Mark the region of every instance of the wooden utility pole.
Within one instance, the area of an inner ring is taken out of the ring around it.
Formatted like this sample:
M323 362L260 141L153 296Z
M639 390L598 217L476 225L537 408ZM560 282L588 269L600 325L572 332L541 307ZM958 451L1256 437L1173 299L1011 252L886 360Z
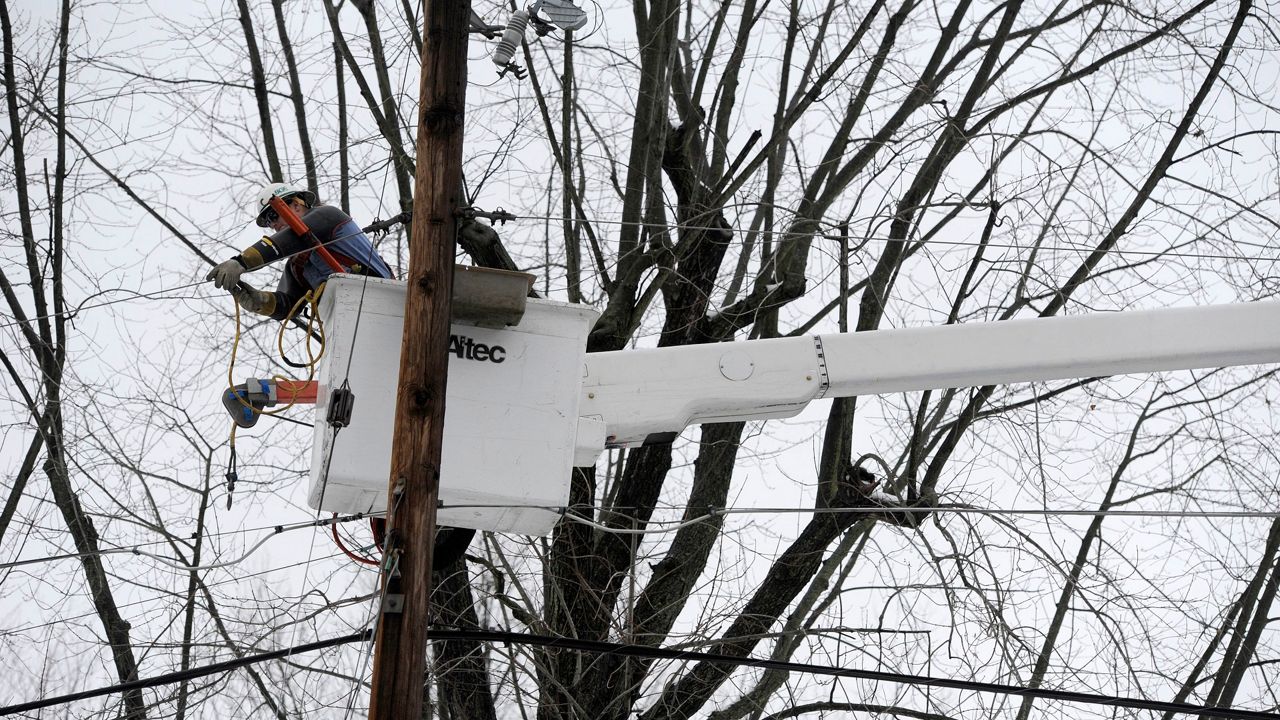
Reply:
M369 720L421 720L426 659L428 612L442 447L457 208L460 198L466 76L466 50L470 10L469 0L424 0L422 63L408 281L393 440L387 514L388 533L382 579L383 599L375 640Z

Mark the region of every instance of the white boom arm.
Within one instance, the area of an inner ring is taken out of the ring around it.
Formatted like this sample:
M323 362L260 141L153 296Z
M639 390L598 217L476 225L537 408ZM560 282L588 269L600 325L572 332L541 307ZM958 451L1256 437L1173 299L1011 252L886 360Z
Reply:
M603 424L606 446L627 447L668 440L691 424L794 416L813 399L1158 371L1280 362L1280 301L977 323L588 354L579 412L587 422L580 425L579 447L596 444L582 435Z

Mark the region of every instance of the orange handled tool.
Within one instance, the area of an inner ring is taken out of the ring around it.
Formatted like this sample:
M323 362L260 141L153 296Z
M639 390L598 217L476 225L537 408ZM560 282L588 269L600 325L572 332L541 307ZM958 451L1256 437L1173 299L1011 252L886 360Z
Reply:
M274 381L276 385L278 401L296 404L314 404L317 398L318 388L318 381L307 381L279 379Z
M273 195L269 200L269 204L295 233L302 237L309 237L316 246L316 250L329 267L335 272L347 272L346 268L327 250L312 233L300 216L281 198Z

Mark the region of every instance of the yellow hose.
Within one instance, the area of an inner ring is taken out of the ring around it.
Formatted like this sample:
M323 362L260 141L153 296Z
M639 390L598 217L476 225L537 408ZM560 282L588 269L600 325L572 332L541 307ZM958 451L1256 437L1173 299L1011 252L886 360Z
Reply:
M317 299L323 290L323 285L317 290L309 291L295 303L280 325L276 344L283 359L286 355L283 342L285 326L305 303L309 305L311 311L308 318L306 340L308 377L304 382L279 374L271 376L279 388L279 381L295 383L308 383L314 380L316 368L325 351L325 336L322 323L318 319ZM245 399L235 392L234 368L242 331L240 303L232 298L235 305L235 328L231 353L227 376L228 388L243 407L262 415L276 415L296 404L296 393L291 393L286 404L274 410L260 410L247 403ZM313 330L319 334L319 354L314 353L312 346ZM230 442L234 448L235 428L234 421Z

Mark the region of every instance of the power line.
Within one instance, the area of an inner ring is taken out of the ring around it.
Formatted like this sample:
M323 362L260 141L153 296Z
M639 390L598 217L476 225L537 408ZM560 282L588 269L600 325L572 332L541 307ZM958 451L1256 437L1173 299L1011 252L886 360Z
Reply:
M896 238L885 236L863 236L849 236L849 238L878 242L952 246L957 247L982 247L998 249L1065 251L1083 251L1092 252L1097 247L1083 243L1027 246L1014 244L957 240ZM1142 257L1166 257L1188 259L1208 259L1254 261L1280 259L1239 254L1205 253L1115 248L1107 253L1119 256L1134 255ZM592 218L593 223L681 231L688 230L722 232L724 227L674 223L604 219ZM809 232L768 231L769 234L787 239L792 238L819 238L825 240L841 240L842 236L836 233L821 230ZM549 222L580 221L578 217L565 217L533 213L516 215L515 220L537 220ZM1233 244L1273 251L1280 251L1280 247L1241 240L1232 240ZM764 230L756 233L766 234Z
M381 513L357 513L352 515L321 519L287 525L278 525L265 528L234 530L207 536L214 537L230 534L245 533L266 530L271 531L235 560L200 566L189 566L154 553L146 552L140 548L166 543L161 540L129 547L110 548L89 553L71 553L18 560L0 564L0 571L30 565L63 560L126 554L151 558L163 564L185 572L220 568L240 563L269 540L283 533L311 527L326 527L330 525L357 521L381 515Z
M343 524L363 519L378 518L384 516L384 511L372 511L322 519L246 527L204 533L204 538L209 539L272 530L278 527L283 527L288 531L304 527L317 526L325 526L336 523ZM56 502L45 497L33 496L28 496L31 500L53 506L58 507ZM145 543L139 543L132 547L144 547L167 544L169 540L157 540ZM101 517L110 520L120 517L103 512L89 513L94 517Z
M523 509L544 510L599 530L623 534L671 531L726 515L845 514L873 515L886 513L983 515L987 516L1100 517L1234 519L1280 519L1280 511L1222 510L1159 510L1023 508L988 508L958 505L926 506L897 506L888 504L860 507L748 507L668 506L644 509L673 510L701 509L707 513L689 520L669 521L648 521L649 530L633 530L606 526L578 513L584 509L614 512L642 509L637 507L573 506L486 503L442 504L437 509ZM266 541L282 533L312 527L324 527L381 516L382 512L370 512L282 525L224 531L207 536L214 537L262 531L272 531L239 558L215 565L191 567L140 549L166 542L161 540L128 547L113 548L92 553L68 553L0 563L0 571L28 565L92 556L127 554L153 558L162 563L184 571L210 569L240 563ZM651 526L670 526L655 529Z
M718 515L749 514L874 514L888 512L969 514L995 516L1010 515L1041 516L1194 518L1251 519L1279 519L1280 511L1213 511L1101 510L1028 508L983 508L959 506L923 507L823 508L749 507L726 507L720 508L699 508L710 511L702 516L686 521L648 521L649 530L639 532L661 533L674 531L686 525L707 521ZM612 507L577 505L571 507L511 504L442 504L439 509L540 509L562 515L572 521L581 522L608 532L627 534L633 532L629 529L605 526L576 513L584 510L605 510L616 512L641 509L637 507ZM349 522L382 514L375 512L301 523L286 527L287 530ZM0 564L0 570L26 565L81 557L82 554L71 553ZM83 615L1 633L0 637L95 615L91 612ZM207 537L217 537L274 529L270 526L223 531ZM98 555L115 554L133 554L133 548L119 548L99 552ZM664 506L658 510L686 510L689 506ZM297 568L305 563L296 563L278 569ZM165 541L156 541L135 547L161 544ZM328 558L341 557L337 552ZM276 570L270 569L253 575Z
M736 656L724 654L491 630L433 630L430 638L437 640L462 640L553 648L640 658L689 661L845 678L1026 697L1072 703L1185 714L1211 714L1216 717L1243 720L1280 720L1280 714L1251 710L1069 691L910 674ZM373 632L367 629L360 632L149 678L0 708L0 716L30 711L81 700L194 679L296 654L370 640ZM722 639L711 644L722 644L733 639Z
M741 667L752 667L779 671L897 683L915 686L936 687L1106 706L1191 714L1199 714L1211 710L1216 717L1246 720L1280 720L1280 714L1232 708L1212 708L1208 706L1039 688L881 671L841 668L832 666L735 656L725 654L663 648L507 632L483 631L435 631L431 636L441 640L475 640L567 649L651 659L690 660ZM712 644L733 642L731 637Z
M371 634L367 631L253 655L178 672L164 674L151 678L122 683L116 685L27 702L0 708L0 716L31 711L62 704L116 693L149 688L207 676L270 660L282 658L290 654L313 651L369 639Z
M61 313L54 313L28 318L26 323L19 320L13 320L0 324L0 328L16 327L33 322L61 317L71 317L84 310L95 309L140 299L196 299L204 296L198 295L188 295L168 297L160 297L167 294L206 284L205 280L143 293L136 292L123 288L113 289L105 292L132 292L132 296L92 304L79 306L72 310L68 310Z
M885 505L840 508L766 507L696 507L708 511L703 515L687 520L671 521L649 520L647 529L635 530L604 525L577 512L585 509L618 512L642 509L637 507L573 506L555 506L516 504L440 504L438 509L531 509L551 512L571 521L616 534L644 534L670 532L724 515L855 514L871 515L889 513L916 514L945 514L999 516L1174 518L1183 519L1280 519L1280 511L1221 510L1134 510L1110 509L998 508L959 506L918 507ZM236 560L205 566L191 567L140 549L164 543L160 541L87 553L68 553L0 563L0 571L30 565L84 557L128 554L151 558L182 571L211 569L240 563L268 540L282 533L310 527L320 527L378 517L383 513L372 512L269 527L239 529L208 535L214 537L268 530L272 531ZM691 506L664 506L657 510L688 510Z
M31 317L28 322L72 316L84 310L95 309L139 299L199 299L204 295L160 296L206 284L205 280L140 294L120 287L105 292L134 292L133 296L78 307L64 312ZM1116 248L1108 252L1114 256L1161 257L1184 259L1231 260L1250 262L1280 259L1240 254L1212 253L1195 253L1174 251L1144 250ZM1000 249L1074 252L1095 250L1090 245L1039 245L1034 248L1014 244L956 240L928 239L923 244L956 247L983 247ZM669 230L724 230L720 227L617 220L602 220L597 218L592 222L625 226L656 227ZM841 236L828 232L815 231L807 233L774 232L787 238L818 238L837 241ZM576 217L562 217L534 214L517 216L516 220L577 221ZM861 238L867 240L884 242L914 243L922 241L881 236ZM1245 241L1232 241L1236 244L1267 250L1280 250L1273 246ZM265 267L300 253L311 251L312 246L292 254L283 256L260 266ZM15 320L0 324L0 329L22 325L21 321ZM321 243L325 245L344 239L346 235ZM988 262L1002 262L991 258Z
M72 310L27 318L27 323L56 318L73 316L84 310L94 309L139 299L199 299L204 295L188 295L162 298L157 296L208 284L207 279L173 287L144 293L137 292L123 288L116 288L97 293L99 295L109 292L131 292L132 296L94 304L78 306ZM254 269L255 271L300 254L311 252L317 245L321 247L355 236L356 232L339 235L327 241L321 242L271 260ZM408 221L407 213L401 213L386 220L378 220L362 229L358 233L372 233L387 232L392 226ZM5 328L23 325L23 321L13 320L6 323L0 323L0 328Z
M725 515L841 514L868 515L887 514L916 514L920 515L940 513L968 515L1003 516L1012 515L1054 517L1074 517L1195 518L1218 519L1238 518L1249 519L1280 519L1280 511L1214 510L1199 511L1185 510L1060 509L1046 508L986 508L967 506L896 506L888 503L862 507L824 508L670 506L657 509L670 510L706 510L705 514L688 520L647 521L649 528L641 530L608 526L580 514L583 509L600 510L616 513L639 508L592 506L556 506L505 504L477 504L442 504L439 509L539 509L554 513L569 521L580 523L602 531L618 534L642 534L671 532Z

